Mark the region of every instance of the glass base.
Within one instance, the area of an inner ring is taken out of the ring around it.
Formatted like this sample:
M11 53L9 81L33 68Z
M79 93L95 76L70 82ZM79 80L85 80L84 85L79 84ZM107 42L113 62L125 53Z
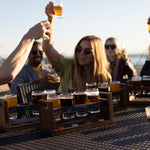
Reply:
M63 114L62 117L64 120L69 120L75 118L75 114L74 113L71 113L67 114Z
M98 110L95 110L87 111L91 114L99 113L100 111L100 109L96 109Z
M85 111L83 112L76 112L76 116L79 117L86 117L88 115Z
M11 120L16 120L17 119L17 115L10 115L9 118Z

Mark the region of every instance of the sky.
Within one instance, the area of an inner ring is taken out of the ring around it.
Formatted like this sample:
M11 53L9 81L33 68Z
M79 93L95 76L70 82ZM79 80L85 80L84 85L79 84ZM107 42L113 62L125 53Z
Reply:
M64 18L60 19L55 19L53 37L53 44L56 49L61 53L68 56L73 56L75 47L77 43L83 36L90 35L95 35L101 38L104 44L107 38L112 36L117 38L121 44L121 47L125 47L128 54L148 54L148 48L150 44L150 33L148 33L147 28L148 28L146 23L148 18L150 17L150 0L62 0L63 4ZM34 25L42 21L47 19L45 12L45 6L50 2L47 0L0 0L0 46L1 44L0 52L0 56L6 58L17 46L25 33Z

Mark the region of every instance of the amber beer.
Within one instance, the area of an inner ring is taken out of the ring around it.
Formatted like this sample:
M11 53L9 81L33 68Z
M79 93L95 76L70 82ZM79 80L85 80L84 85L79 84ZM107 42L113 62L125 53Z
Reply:
M60 96L56 95L58 96L52 96L48 95L47 97L47 101L51 101L53 104L53 108L56 109L60 108Z
M142 77L138 76L136 77L132 77L131 81L132 85L132 87L137 88L137 87L141 87L142 85Z
M17 107L18 102L17 97L17 95L11 94L9 95L5 95L4 97L4 101L5 99L8 103L8 108L15 107ZM12 112L14 113L9 113L9 119L13 120L17 118L17 112Z
M116 51L116 55L119 56L123 56L124 54L120 51Z
M15 107L16 107L18 103L17 96L18 95L12 95L14 94L10 95L12 94L8 95L5 95L4 98L8 103L8 108Z
M62 16L63 12L63 7L60 5L56 5L58 6L54 6L54 12L56 16Z
M96 102L98 102L100 97L99 98L99 93L98 89L95 91L88 92L86 93L87 97L87 103Z
M110 91L113 92L119 92L120 90L120 81L113 81L111 82L110 83Z
M86 92L87 98L87 103L98 102L100 100L99 91L97 88L95 91L90 91ZM94 109L87 111L92 114L100 112L100 109L98 108L94 108Z

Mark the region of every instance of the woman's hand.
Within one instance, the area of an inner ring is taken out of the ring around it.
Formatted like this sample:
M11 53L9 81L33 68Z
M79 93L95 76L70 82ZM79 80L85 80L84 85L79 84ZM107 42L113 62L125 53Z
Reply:
M125 48L124 50L123 48L122 52L123 56L122 57L123 60L127 60L128 56Z

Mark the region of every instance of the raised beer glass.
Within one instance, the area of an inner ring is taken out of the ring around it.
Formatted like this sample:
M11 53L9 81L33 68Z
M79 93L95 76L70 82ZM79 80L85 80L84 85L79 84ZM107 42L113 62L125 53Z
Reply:
M56 18L63 18L64 17L63 14L63 5L62 0L55 0L54 3L54 8L53 9L56 16Z

